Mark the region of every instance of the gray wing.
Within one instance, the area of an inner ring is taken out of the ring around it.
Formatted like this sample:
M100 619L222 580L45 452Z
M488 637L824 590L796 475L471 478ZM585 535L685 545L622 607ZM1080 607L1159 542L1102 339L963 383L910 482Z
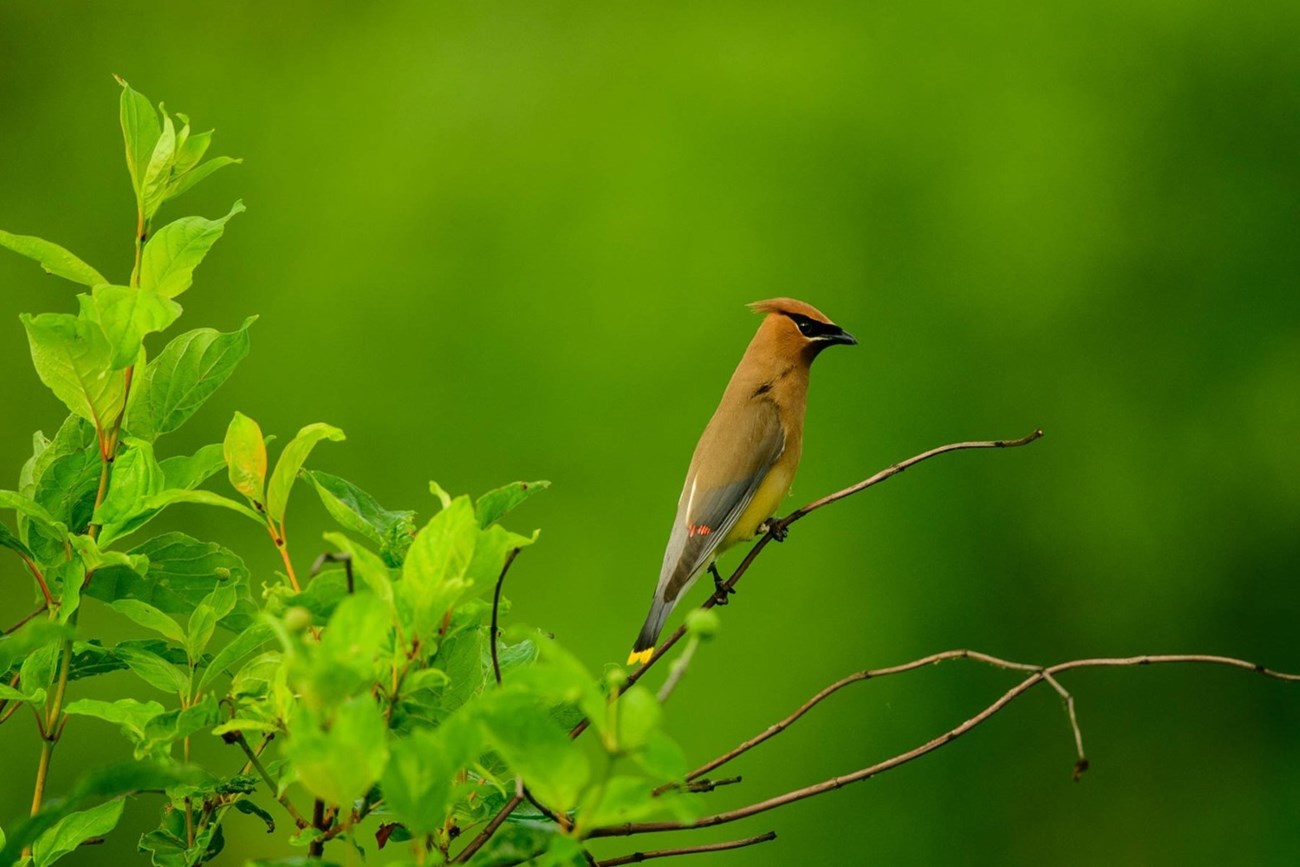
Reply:
M656 596L666 602L673 602L707 562L719 544L732 529L772 466L784 451L785 435L775 403L764 401L752 410L741 414L746 418L742 425L716 429L714 423L710 424L697 450L692 473L687 479L664 558ZM708 455L707 461L699 461L699 455Z

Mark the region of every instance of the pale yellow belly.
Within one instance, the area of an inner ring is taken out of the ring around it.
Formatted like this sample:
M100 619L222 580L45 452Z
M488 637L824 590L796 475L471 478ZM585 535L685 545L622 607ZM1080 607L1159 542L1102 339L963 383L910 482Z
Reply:
M753 538L761 524L777 512L791 488L797 466L797 455L794 460L778 460L755 492L754 496L731 530L718 546L718 553L733 545Z

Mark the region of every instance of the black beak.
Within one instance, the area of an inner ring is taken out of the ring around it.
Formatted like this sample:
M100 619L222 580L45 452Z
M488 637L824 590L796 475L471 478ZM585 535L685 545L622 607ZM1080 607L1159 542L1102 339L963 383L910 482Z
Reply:
M836 333L827 334L822 340L829 344L857 345L858 341L853 335L842 329L838 329Z

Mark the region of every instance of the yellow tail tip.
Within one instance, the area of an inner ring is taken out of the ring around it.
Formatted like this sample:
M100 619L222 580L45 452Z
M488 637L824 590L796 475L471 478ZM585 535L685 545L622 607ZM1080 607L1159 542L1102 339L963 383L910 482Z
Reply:
M654 652L654 648L652 647L639 652L633 651L628 657L627 665L642 664L649 661Z

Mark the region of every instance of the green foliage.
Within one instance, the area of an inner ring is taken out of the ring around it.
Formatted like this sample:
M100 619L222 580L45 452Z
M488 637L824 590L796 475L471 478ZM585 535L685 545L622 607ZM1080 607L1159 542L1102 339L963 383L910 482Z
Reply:
M173 117L122 82L120 117L136 208L136 262L126 283L111 282L65 249L40 239L0 232L0 244L39 262L47 271L91 288L77 298L77 311L22 316L37 374L71 412L51 438L37 431L16 491L0 491L0 508L16 513L15 530L0 523L0 547L20 559L45 610L0 638L0 704L30 705L51 752L62 737L98 738L117 731L134 748L135 764L85 769L71 792L50 798L42 771L34 817L10 826L0 859L9 864L25 852L40 867L115 829L127 797L163 792L161 822L138 845L158 867L205 864L225 847L224 819L231 808L277 830L276 802L321 801L329 823L281 831L296 845L328 839L365 851L361 821L384 822L392 839L408 839L420 861L448 859L462 830L484 823L522 783L552 811L571 815L562 828L539 812L514 816L473 861L496 864L531 857L554 864L582 861L580 837L598 821L691 814L689 799L651 790L684 774L685 762L660 728L659 707L650 691L634 686L618 702L582 665L537 630L515 626L507 640L493 631L489 594L511 555L538 539L503 528L501 521L549 482L513 482L471 500L431 484L433 514L421 522L414 510L385 508L357 484L306 465L319 442L344 440L343 431L322 422L304 426L269 464L266 437L256 421L236 411L222 440L188 455L159 455L163 435L182 427L230 376L249 351L252 316L231 333L201 327L175 337L150 359L150 342L183 314L177 301L241 204L219 219L183 216L153 232L153 220L165 204L232 159L203 160L212 133L192 133L185 115ZM245 560L221 544L173 531L126 543L177 503L234 510L266 530L285 566L285 577L254 593ZM304 477L343 532L327 533L335 566L300 584L283 534L293 485ZM83 604L98 606L135 637L110 645L79 624ZM218 737L233 746L226 760L202 769L188 764L193 740ZM113 700L76 695L81 683L116 671L130 674ZM585 716L598 734L589 745L575 742L568 729ZM202 487L224 469L238 500Z

